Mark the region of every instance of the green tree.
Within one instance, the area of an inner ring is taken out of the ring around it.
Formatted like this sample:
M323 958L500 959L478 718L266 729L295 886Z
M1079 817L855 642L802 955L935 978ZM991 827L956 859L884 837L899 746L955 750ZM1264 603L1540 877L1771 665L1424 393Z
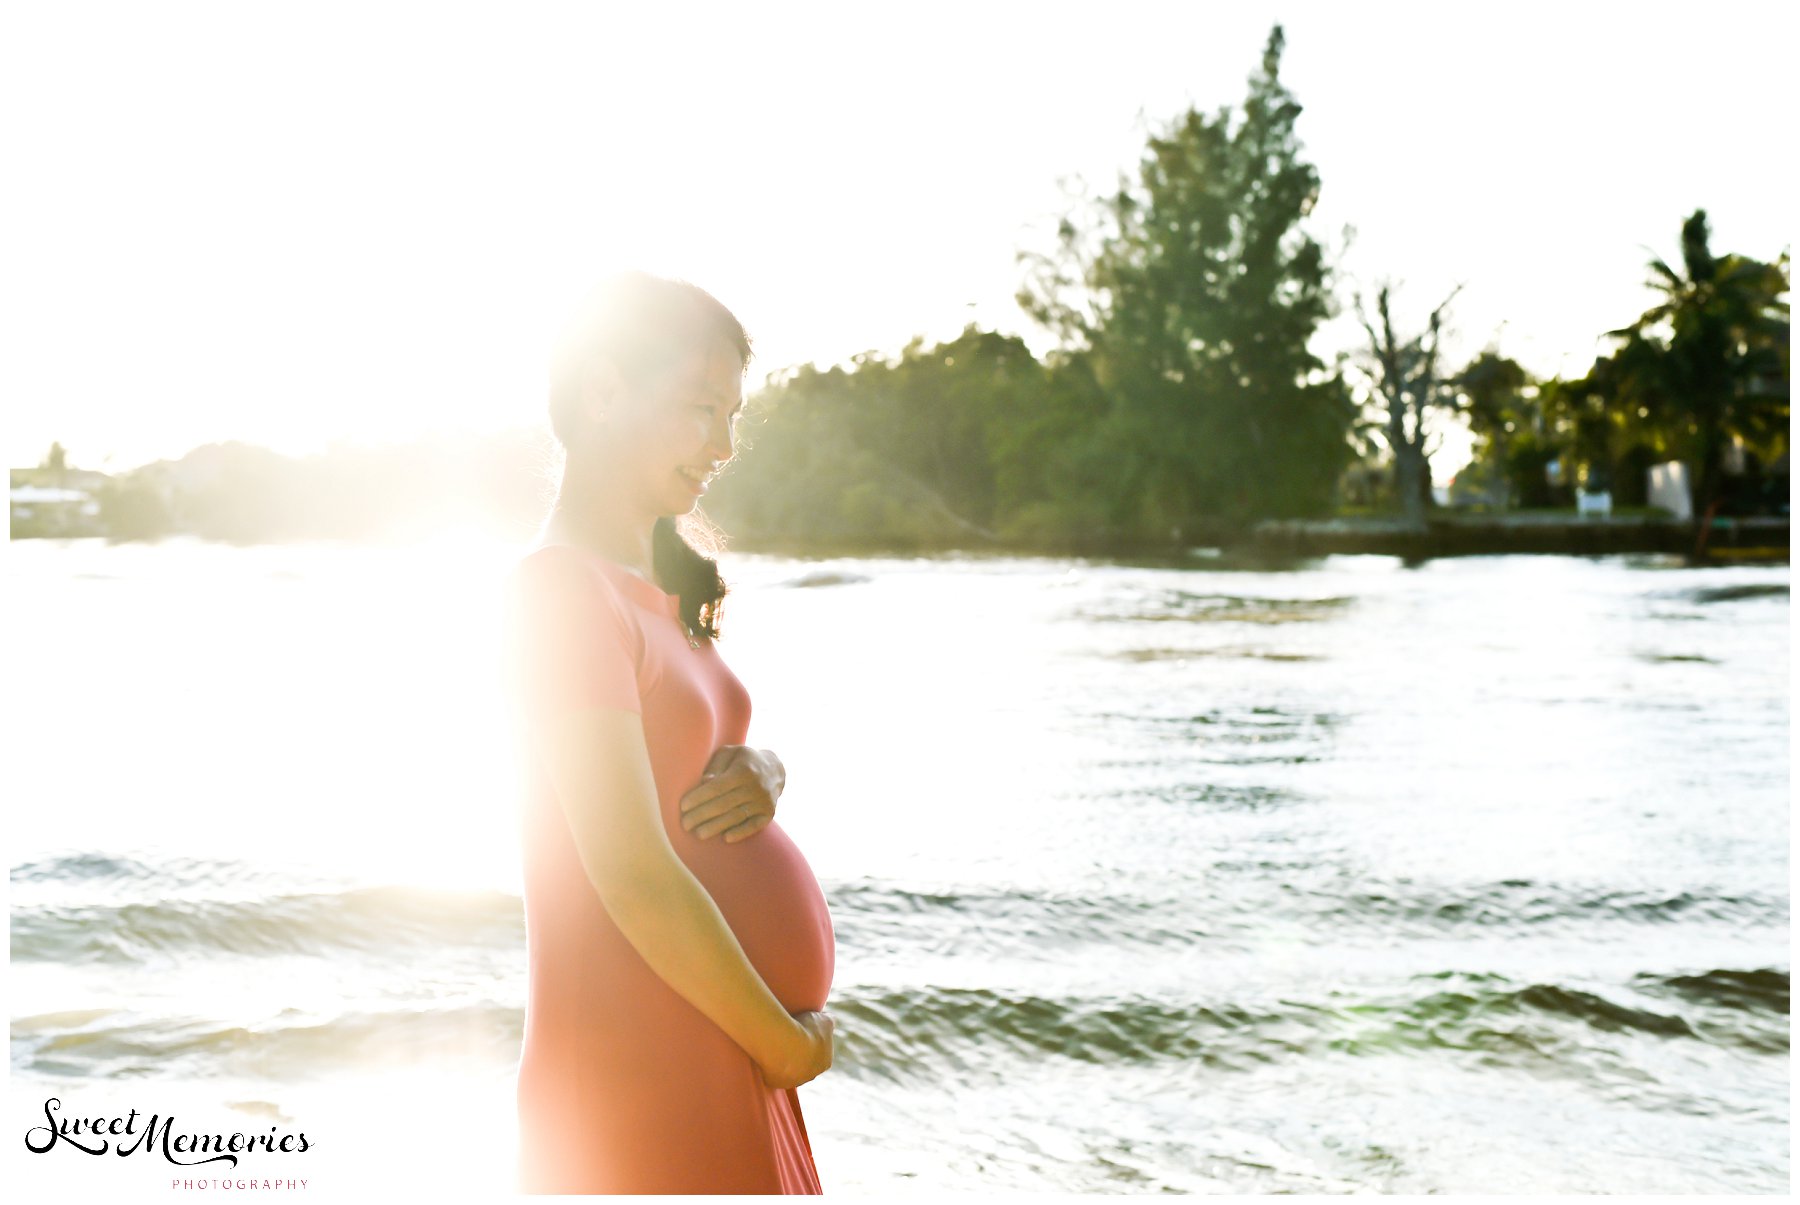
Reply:
M854 385L855 403L845 411L850 435L860 447L881 453L881 473L894 486L978 536L991 539L997 504L996 460L1006 452L1007 429L1027 420L1043 382L1043 370L1021 340L969 326L956 340L928 347L916 336L892 363L867 362L859 366Z
M1237 121L1230 106L1209 117L1191 109L1150 138L1134 183L1122 178L1116 193L1060 225L1057 248L1049 254L1020 253L1032 267L1017 297L1022 308L1062 340L1069 364L1080 362L1106 402L1088 450L1104 449L1115 483L1110 518L1136 535L1166 538L1190 524L1322 512L1330 507L1335 480L1353 455L1347 437L1355 412L1343 385L1307 347L1331 309L1322 249L1300 226L1319 198L1319 174L1302 160L1294 126L1302 108L1279 81L1283 29L1275 25Z
M1519 363L1490 347L1478 355L1452 379L1459 396L1461 412L1465 415L1475 442L1473 450L1474 461L1499 468L1506 491L1505 505L1517 505L1529 489L1508 468L1514 445L1542 434L1542 417L1528 373Z
M152 474L140 471L111 478L102 484L96 495L102 525L110 539L116 541L160 538L176 531L175 518L169 506L165 490L157 485Z
M916 337L893 359L869 351L853 358L849 367L822 370L810 365L794 370L755 396L748 408L741 455L708 496L706 510L736 535L760 544L934 547L993 544L1015 514L1058 488L1049 470L1055 448L1072 438L1070 423L1058 418L1044 368L1019 338L969 327L954 341L928 346Z
M1789 334L1788 253L1771 263L1736 254L1713 255L1705 209L1697 209L1681 227L1682 270L1678 271L1660 258L1651 259L1649 284L1662 296L1632 324L1607 334L1623 342L1615 355L1598 360L1585 386L1621 414L1636 414L1661 432L1667 449L1692 463L1695 475L1694 505L1703 527L1722 497L1723 452L1735 436L1756 449L1785 448L1789 410L1788 357Z

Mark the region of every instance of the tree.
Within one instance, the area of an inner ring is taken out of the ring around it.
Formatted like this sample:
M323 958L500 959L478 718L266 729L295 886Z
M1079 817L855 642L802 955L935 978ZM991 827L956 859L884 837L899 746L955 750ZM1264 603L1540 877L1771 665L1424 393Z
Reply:
M1723 452L1735 436L1758 448L1785 445L1789 408L1788 359L1789 337L1787 251L1771 264L1733 253L1716 258L1710 250L1706 210L1698 209L1682 223L1682 271L1653 256L1649 284L1662 296L1632 324L1607 334L1624 342L1614 356L1599 359L1587 384L1615 407L1641 412L1695 468L1694 506L1701 521L1698 539L1704 542L1706 525L1723 495Z
M1475 439L1474 457L1498 470L1505 483L1507 506L1516 504L1529 492L1527 484L1516 480L1512 467L1515 449L1519 444L1536 442L1542 431L1542 418L1527 371L1519 363L1491 347L1483 351L1453 378L1452 384L1459 392L1460 411L1466 416Z
M1164 537L1207 520L1318 513L1331 505L1334 482L1352 455L1346 436L1355 414L1342 383L1307 348L1331 308L1322 249L1300 226L1320 195L1317 171L1302 160L1294 126L1302 108L1278 80L1283 31L1275 25L1237 122L1229 106L1209 118L1191 109L1150 138L1134 183L1122 177L1116 193L1059 225L1057 250L1047 255L1020 253L1033 267L1017 298L1022 308L1063 341L1065 354L1083 357L1107 403L1092 446L1105 447L1119 477L1115 520L1142 535Z
M1431 485L1427 441L1426 420L1431 409L1454 411L1460 407L1454 381L1440 374L1439 366L1443 314L1462 286L1458 285L1432 312L1422 333L1404 341L1395 333L1390 312L1391 285L1383 283L1377 287L1376 306L1380 329L1371 324L1358 293L1354 309L1370 340L1363 366L1384 417L1372 426L1393 454L1394 486L1404 522L1413 529L1424 530L1426 510L1431 501Z
M896 547L990 546L1002 533L1054 537L1056 524L1035 520L1016 533L1010 520L1063 484L1051 476L1061 446L1079 442L1068 408L1048 385L1046 371L1020 339L969 326L953 341L928 346L916 336L892 359L870 351L854 357L849 368L799 367L757 394L748 407L742 454L708 496L706 512L752 542Z

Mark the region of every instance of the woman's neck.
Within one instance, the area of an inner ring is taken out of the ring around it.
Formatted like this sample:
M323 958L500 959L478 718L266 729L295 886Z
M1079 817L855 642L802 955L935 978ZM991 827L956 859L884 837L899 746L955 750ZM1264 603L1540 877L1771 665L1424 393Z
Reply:
M620 500L572 495L565 480L563 490L542 530L542 542L562 543L584 548L638 573L653 584L657 581L654 565L654 516L638 516Z

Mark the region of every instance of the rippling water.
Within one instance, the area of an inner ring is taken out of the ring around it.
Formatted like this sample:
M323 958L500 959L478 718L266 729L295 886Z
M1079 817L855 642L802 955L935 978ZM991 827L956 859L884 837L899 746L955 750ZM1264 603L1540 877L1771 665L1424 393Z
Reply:
M1689 570L1662 558L1328 558L1277 571L1206 556L1167 566L1052 559L870 559L821 562L730 556L723 651L756 700L751 738L789 766L781 820L824 880L837 934L838 1063L801 1092L825 1190L1784 1192L1788 1171L1788 567ZM201 1089L241 1116L299 1119L353 1169L400 1164L504 1182L524 990L523 926L493 641L505 548L125 548L15 544L10 732L13 1108L28 1117L45 1095Z

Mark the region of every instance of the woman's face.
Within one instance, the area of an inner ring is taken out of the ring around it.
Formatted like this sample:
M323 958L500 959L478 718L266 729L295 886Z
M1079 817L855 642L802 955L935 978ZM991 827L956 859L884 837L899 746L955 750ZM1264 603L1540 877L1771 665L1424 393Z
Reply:
M616 425L608 441L627 462L621 467L635 483L635 493L657 516L689 513L705 491L707 481L734 453L734 427L742 408L741 365L730 347L720 340L675 370L663 384L647 393L625 392L614 409Z

